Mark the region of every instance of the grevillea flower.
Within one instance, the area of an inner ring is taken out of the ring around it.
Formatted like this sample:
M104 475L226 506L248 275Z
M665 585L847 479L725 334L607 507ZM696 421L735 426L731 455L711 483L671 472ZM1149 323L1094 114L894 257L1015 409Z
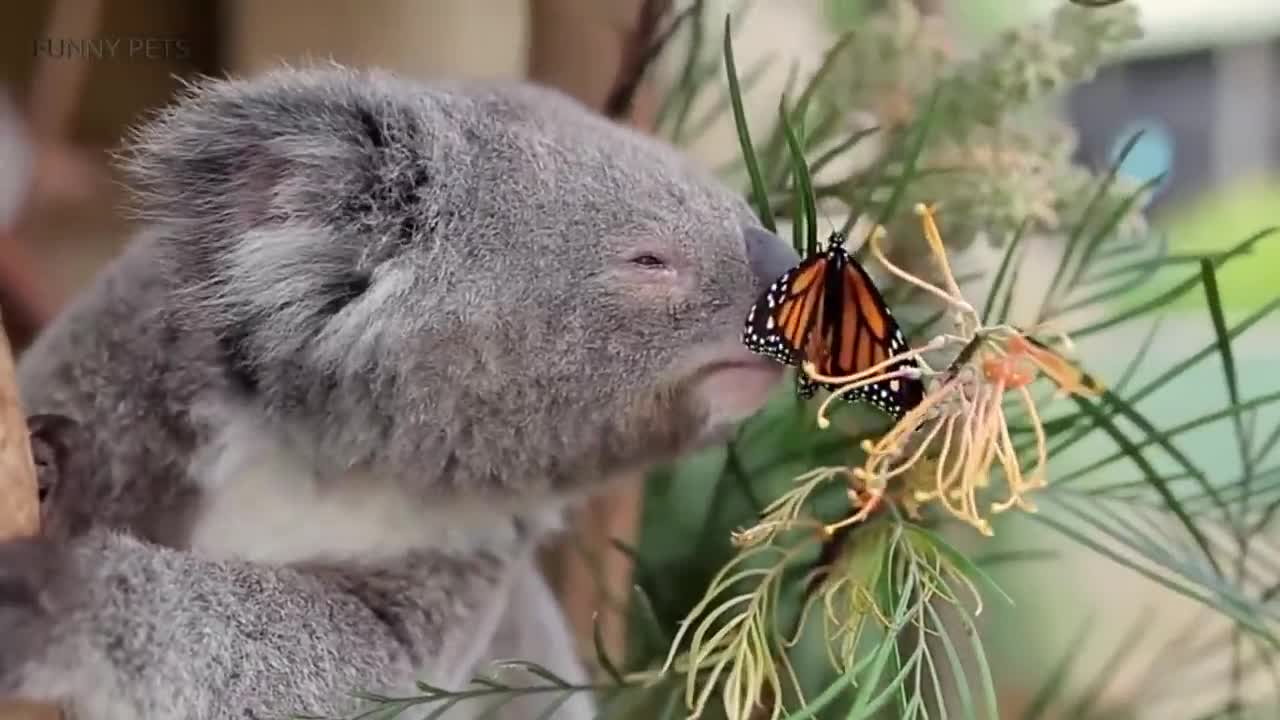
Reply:
M973 307L964 298L953 275L931 207L916 205L930 251L938 266L946 288L938 287L897 267L887 259L881 245L885 234L881 227L873 231L869 240L872 254L895 276L928 292L946 305L957 332L938 336L923 346L898 355L862 373L846 377L821 376L809 362L802 369L815 381L839 386L818 410L818 426L829 427L827 414L833 400L860 387L892 377L884 370L903 357L918 358L929 389L922 401L880 439L862 443L867 455L864 464L849 471L851 501L859 511L824 530L828 534L870 516L888 494L913 516L921 505L934 502L988 536L992 531L977 497L989 485L993 468L1000 466L1008 489L1008 497L990 504L992 514L1015 508L1035 510L1026 494L1046 483L1047 448L1039 409L1028 386L1042 374L1055 383L1061 394L1097 395L1103 388L1059 353L1022 330L1006 325L983 326ZM1020 404L1035 439L1034 464L1027 468L1011 440L1006 403L1011 398ZM947 368L933 371L922 356L949 346L961 347ZM1060 335L1060 340L1069 348L1069 339Z

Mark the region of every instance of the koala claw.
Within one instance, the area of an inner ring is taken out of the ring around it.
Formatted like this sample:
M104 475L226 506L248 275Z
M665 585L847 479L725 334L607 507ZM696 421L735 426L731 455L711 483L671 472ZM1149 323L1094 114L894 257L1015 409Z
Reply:
M16 690L20 672L39 649L47 645L47 633L56 614L52 590L63 572L64 554L55 544L44 539L25 539L0 543L0 639L0 697Z

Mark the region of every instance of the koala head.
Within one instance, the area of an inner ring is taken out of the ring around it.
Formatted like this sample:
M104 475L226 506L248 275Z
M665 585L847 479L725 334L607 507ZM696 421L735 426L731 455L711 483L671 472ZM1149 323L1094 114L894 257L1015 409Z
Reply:
M745 202L660 142L609 122L559 92L521 84L415 84L378 73L331 68L279 71L256 79L203 82L134 135L126 160L140 209L157 230L172 283L173 322L217 339L212 353L228 381L223 392L264 419L328 474L363 468L430 496L452 493L489 498L574 494L621 470L651 465L718 439L729 426L758 409L781 376L781 366L747 352L738 341L746 310L769 283L798 260L787 244L760 228Z

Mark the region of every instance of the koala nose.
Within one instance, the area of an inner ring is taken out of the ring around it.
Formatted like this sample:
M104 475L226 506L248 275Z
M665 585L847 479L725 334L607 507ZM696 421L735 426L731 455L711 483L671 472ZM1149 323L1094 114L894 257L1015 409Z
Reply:
M765 289L782 275L800 262L800 258L792 246L776 235L763 228L749 226L744 229L744 233L749 264L761 290Z

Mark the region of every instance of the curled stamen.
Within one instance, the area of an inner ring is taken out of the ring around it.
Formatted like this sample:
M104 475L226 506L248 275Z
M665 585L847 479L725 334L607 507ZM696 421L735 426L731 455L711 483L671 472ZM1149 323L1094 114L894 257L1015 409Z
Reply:
M802 367L810 379L834 389L818 411L818 427L829 427L827 414L832 402L871 384L909 377L936 376L923 398L877 441L864 440L865 462L850 472L849 503L858 511L824 529L828 533L865 519L886 501L897 502L913 518L923 503L935 501L948 513L988 536L993 530L981 511L979 495L991 485L994 471L1003 477L1009 497L987 505L994 514L1016 507L1030 511L1035 508L1026 495L1045 483L1047 452L1043 423L1029 386L1042 374L1067 393L1100 394L1102 386L1056 351L1010 324L983 326L972 306L963 298L949 263L932 206L916 205L925 237L942 275L942 288L915 276L889 262L883 250L884 229L877 226L868 239L871 251L891 275L924 290L956 312L957 333L938 335L926 345L897 355L849 377L824 377L811 362ZM1004 406L1010 392L1019 395L1036 440L1035 466L1027 471L1014 446ZM911 357L923 362L923 354L957 343L962 348L944 372L889 367ZM903 482L903 492L889 494L890 482ZM1059 333L1062 344L1070 347L1070 339Z
M843 397L860 388L880 382L897 378L916 378L920 376L919 370L912 368L906 368L883 375L877 376L843 386L833 392L824 400L819 409L817 417L817 424L820 429L827 429L830 425L828 414L831 404L837 399Z
M977 316L971 305L961 297L951 295L930 283L901 269L895 264L888 260L880 244L886 233L882 227L878 227L870 236L869 241L872 253L880 264L884 266L891 274L937 297L967 315Z
M1036 405L1029 391L1025 388L1021 388L1019 392L1022 398L1030 420L1036 440L1037 460L1036 469L1032 472L1034 487L1041 487L1044 483L1044 475L1048 461L1047 440L1042 422Z
M951 295L957 298L962 298L961 292L952 272L935 218L936 206L927 206L922 203L917 203L912 210L921 217L925 235L935 258L941 267ZM971 305L968 312L973 312Z

